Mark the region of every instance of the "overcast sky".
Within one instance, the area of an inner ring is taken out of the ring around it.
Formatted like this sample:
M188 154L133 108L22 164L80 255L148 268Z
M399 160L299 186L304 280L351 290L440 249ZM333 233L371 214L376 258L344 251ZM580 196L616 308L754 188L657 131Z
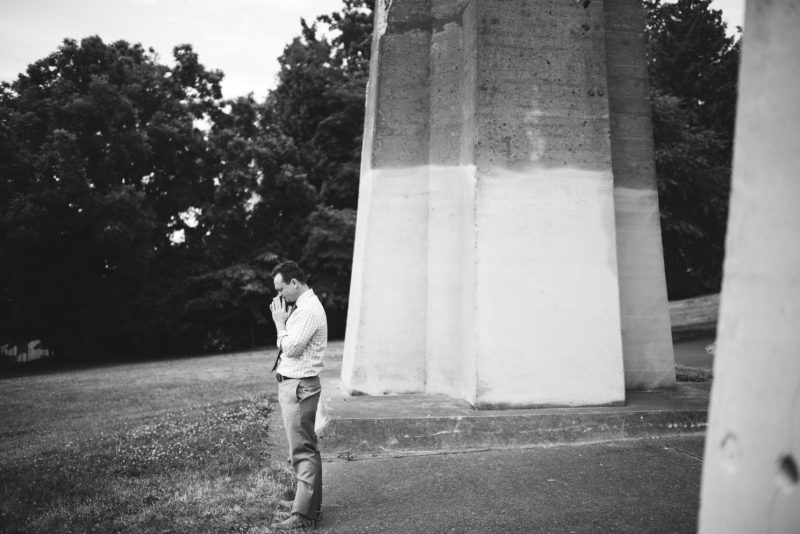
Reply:
M252 92L259 99L263 98L269 89L274 87L279 66L277 58L291 39L299 34L301 16L310 22L318 15L338 11L342 5L342 0L0 0L0 80L12 81L31 63L57 50L64 38L80 39L97 34L107 43L122 39L154 48L159 54L163 63L171 63L173 46L185 43L192 44L202 64L211 69L221 69L225 74L223 85L224 97L231 98ZM743 25L744 0L713 0L712 7L722 10L730 29Z

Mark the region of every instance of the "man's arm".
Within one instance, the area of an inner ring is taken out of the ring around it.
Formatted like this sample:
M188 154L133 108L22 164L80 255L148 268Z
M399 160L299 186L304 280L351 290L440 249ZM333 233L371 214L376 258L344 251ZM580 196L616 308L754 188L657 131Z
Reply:
M283 333L277 323L278 331L278 346L282 351L282 356L289 358L299 358L318 328L317 319L309 310L299 309L293 312L292 317L291 324L284 323L284 328Z

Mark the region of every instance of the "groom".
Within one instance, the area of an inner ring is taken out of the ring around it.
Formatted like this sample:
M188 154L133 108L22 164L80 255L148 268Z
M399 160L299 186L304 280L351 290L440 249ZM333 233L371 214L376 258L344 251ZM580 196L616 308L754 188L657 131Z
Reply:
M276 266L271 273L277 295L270 304L270 309L277 332L278 355L273 370L279 383L279 402L290 450L291 463L294 469L297 485L294 501L280 501L279 506L291 511L291 516L284 521L271 525L274 530L290 530L314 528L321 509L322 495L322 464L314 429L316 413L321 391L319 374L323 367L323 359L327 344L327 319L322 305L312 289L308 287L306 276L296 263L288 261Z

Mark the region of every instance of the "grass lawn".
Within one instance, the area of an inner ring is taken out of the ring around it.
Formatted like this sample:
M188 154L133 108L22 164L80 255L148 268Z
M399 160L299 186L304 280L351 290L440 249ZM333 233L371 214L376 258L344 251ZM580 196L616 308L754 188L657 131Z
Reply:
M263 351L61 371L0 379L0 532L51 533L91 532L172 533L265 533L271 521L274 502L287 496L293 480L285 465L286 450L277 450L268 440L268 414L277 407L277 386L269 371L276 353L272 349ZM708 370L681 368L679 380L710 379ZM329 354L342 354L342 342L329 343Z
M137 532L182 533L266 532L274 502L285 495L292 480L284 466L285 451L271 450L267 432L268 413L277 408L275 396L277 388L269 372L275 353L272 349L264 351L63 371L0 380L0 532Z
M713 372L711 368L707 367L695 367L677 364L676 365L676 379L680 382L710 382L713 378Z

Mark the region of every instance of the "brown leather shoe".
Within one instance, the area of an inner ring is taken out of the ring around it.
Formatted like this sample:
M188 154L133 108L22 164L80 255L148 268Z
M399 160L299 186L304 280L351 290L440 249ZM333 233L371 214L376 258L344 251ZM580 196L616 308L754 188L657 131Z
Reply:
M271 525L272 529L279 531L309 530L313 530L316 525L316 521L308 519L299 514L294 514L286 520Z

